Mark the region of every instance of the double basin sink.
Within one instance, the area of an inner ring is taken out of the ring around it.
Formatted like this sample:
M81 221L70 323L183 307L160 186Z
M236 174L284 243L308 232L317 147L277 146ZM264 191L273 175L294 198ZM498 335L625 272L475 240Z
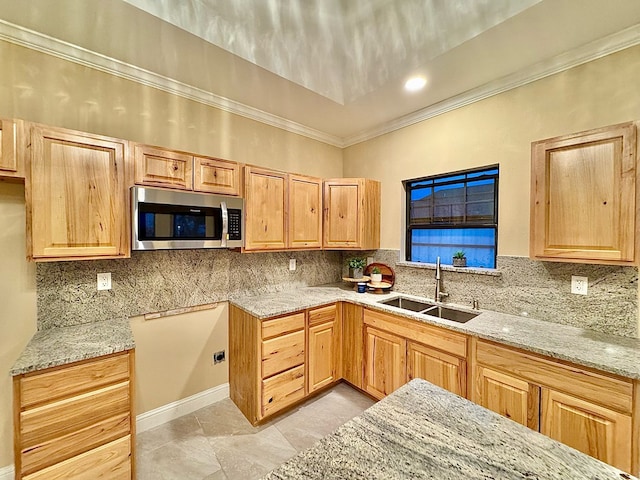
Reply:
M394 307L440 318L460 323L465 323L477 316L478 314L441 306L435 303L425 302L413 300L401 297L398 297L378 302L382 304Z

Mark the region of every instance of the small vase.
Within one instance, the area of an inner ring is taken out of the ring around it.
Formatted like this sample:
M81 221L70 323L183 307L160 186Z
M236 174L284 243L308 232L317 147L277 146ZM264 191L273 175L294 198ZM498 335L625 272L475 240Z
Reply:
M456 267L466 267L467 263L466 262L466 257L460 258L454 257L453 260L453 266Z
M350 274L350 278L357 279L359 279L363 277L363 268L356 268L350 267L349 270Z
M382 275L381 273L377 274L375 273L373 273L369 276L371 276L371 282L374 283L381 283L382 281Z

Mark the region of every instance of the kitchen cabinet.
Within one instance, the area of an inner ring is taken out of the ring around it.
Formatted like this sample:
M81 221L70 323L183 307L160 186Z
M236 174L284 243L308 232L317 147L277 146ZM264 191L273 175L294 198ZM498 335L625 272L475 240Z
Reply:
M353 304L349 302L342 302L342 376L348 382L359 389L363 389L364 361L364 336L363 315L364 309L362 306Z
M236 196L240 194L240 166L235 162L225 160L194 155L190 153L175 151L163 148L139 144L135 144L134 149L135 175L135 183L141 185L189 190L198 192L231 195Z
M132 412L134 356L133 350L14 377L15 470L17 479L22 478L26 480L58 478L107 478L134 479L135 417Z
M308 356L308 393L311 393L339 380L341 376L341 337L340 333L341 325L339 310L335 304L324 307L309 310L307 318Z
M467 374L466 369L467 339L465 335L432 325L369 309L364 309L365 339L365 365L364 390L378 398L382 398L413 378L422 378L461 396L467 396Z
M552 359L502 346L484 340L472 339L472 354L473 375L472 400L486 407L569 445L576 449L628 472L638 468L633 461L632 448L636 448L632 435L633 385L631 380L560 362Z
M324 212L323 235L323 248L328 249L353 250L367 250L378 249L380 244L380 182L368 179L356 178L354 179L329 179L324 181Z
M264 250L285 250L288 245L287 224L288 202L288 174L249 166L245 166L245 247L245 251Z
M318 178L299 175L289 174L288 215L288 249L320 249L322 245L322 179Z
M126 160L128 153L128 141L63 129L35 125L31 127L31 143L28 169L30 173L26 180L27 228L27 254L36 261L71 260L97 258L122 258L130 256L130 227L128 203L128 170Z
M636 124L627 123L539 141L532 144L530 257L538 260L627 265L635 264L637 255L636 212L638 170L636 166Z
M0 178L9 179L24 179L25 175L24 168L24 158L20 148L19 142L24 138L24 122L18 120L16 121L8 119L0 119Z

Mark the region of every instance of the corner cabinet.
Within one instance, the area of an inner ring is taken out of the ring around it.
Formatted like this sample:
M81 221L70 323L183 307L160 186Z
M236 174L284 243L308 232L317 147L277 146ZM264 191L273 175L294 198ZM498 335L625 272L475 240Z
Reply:
M357 179L330 179L324 181L324 208L323 249L358 250L369 250L378 249L380 245L380 182L372 180L356 178Z
M532 150L530 257L540 260L627 265L634 264L637 258L636 219L638 189L637 185L638 171L636 164L636 124L629 123L533 142Z
M129 146L127 141L80 132L34 125L31 129L31 147L25 192L27 201L27 245L28 255L35 260L71 260L95 258L121 258L130 256L128 193L128 172L126 160Z
M132 412L133 402L133 382L134 355L133 351L121 353L43 370L14 377L15 478L29 480L60 478L87 478L134 479L135 417Z

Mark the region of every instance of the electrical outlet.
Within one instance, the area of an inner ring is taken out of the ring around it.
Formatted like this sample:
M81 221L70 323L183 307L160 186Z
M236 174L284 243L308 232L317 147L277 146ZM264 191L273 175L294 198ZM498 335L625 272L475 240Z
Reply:
M213 362L214 365L225 361L225 350L221 350L223 351L216 352L214 353L212 358Z
M295 271L297 267L296 263L296 259L290 259L289 262L289 270L291 271Z
M571 293L583 295L587 295L588 287L588 277L578 276L571 276Z
M97 276L97 289L98 291L103 290L110 290L111 288L111 273L98 273Z

